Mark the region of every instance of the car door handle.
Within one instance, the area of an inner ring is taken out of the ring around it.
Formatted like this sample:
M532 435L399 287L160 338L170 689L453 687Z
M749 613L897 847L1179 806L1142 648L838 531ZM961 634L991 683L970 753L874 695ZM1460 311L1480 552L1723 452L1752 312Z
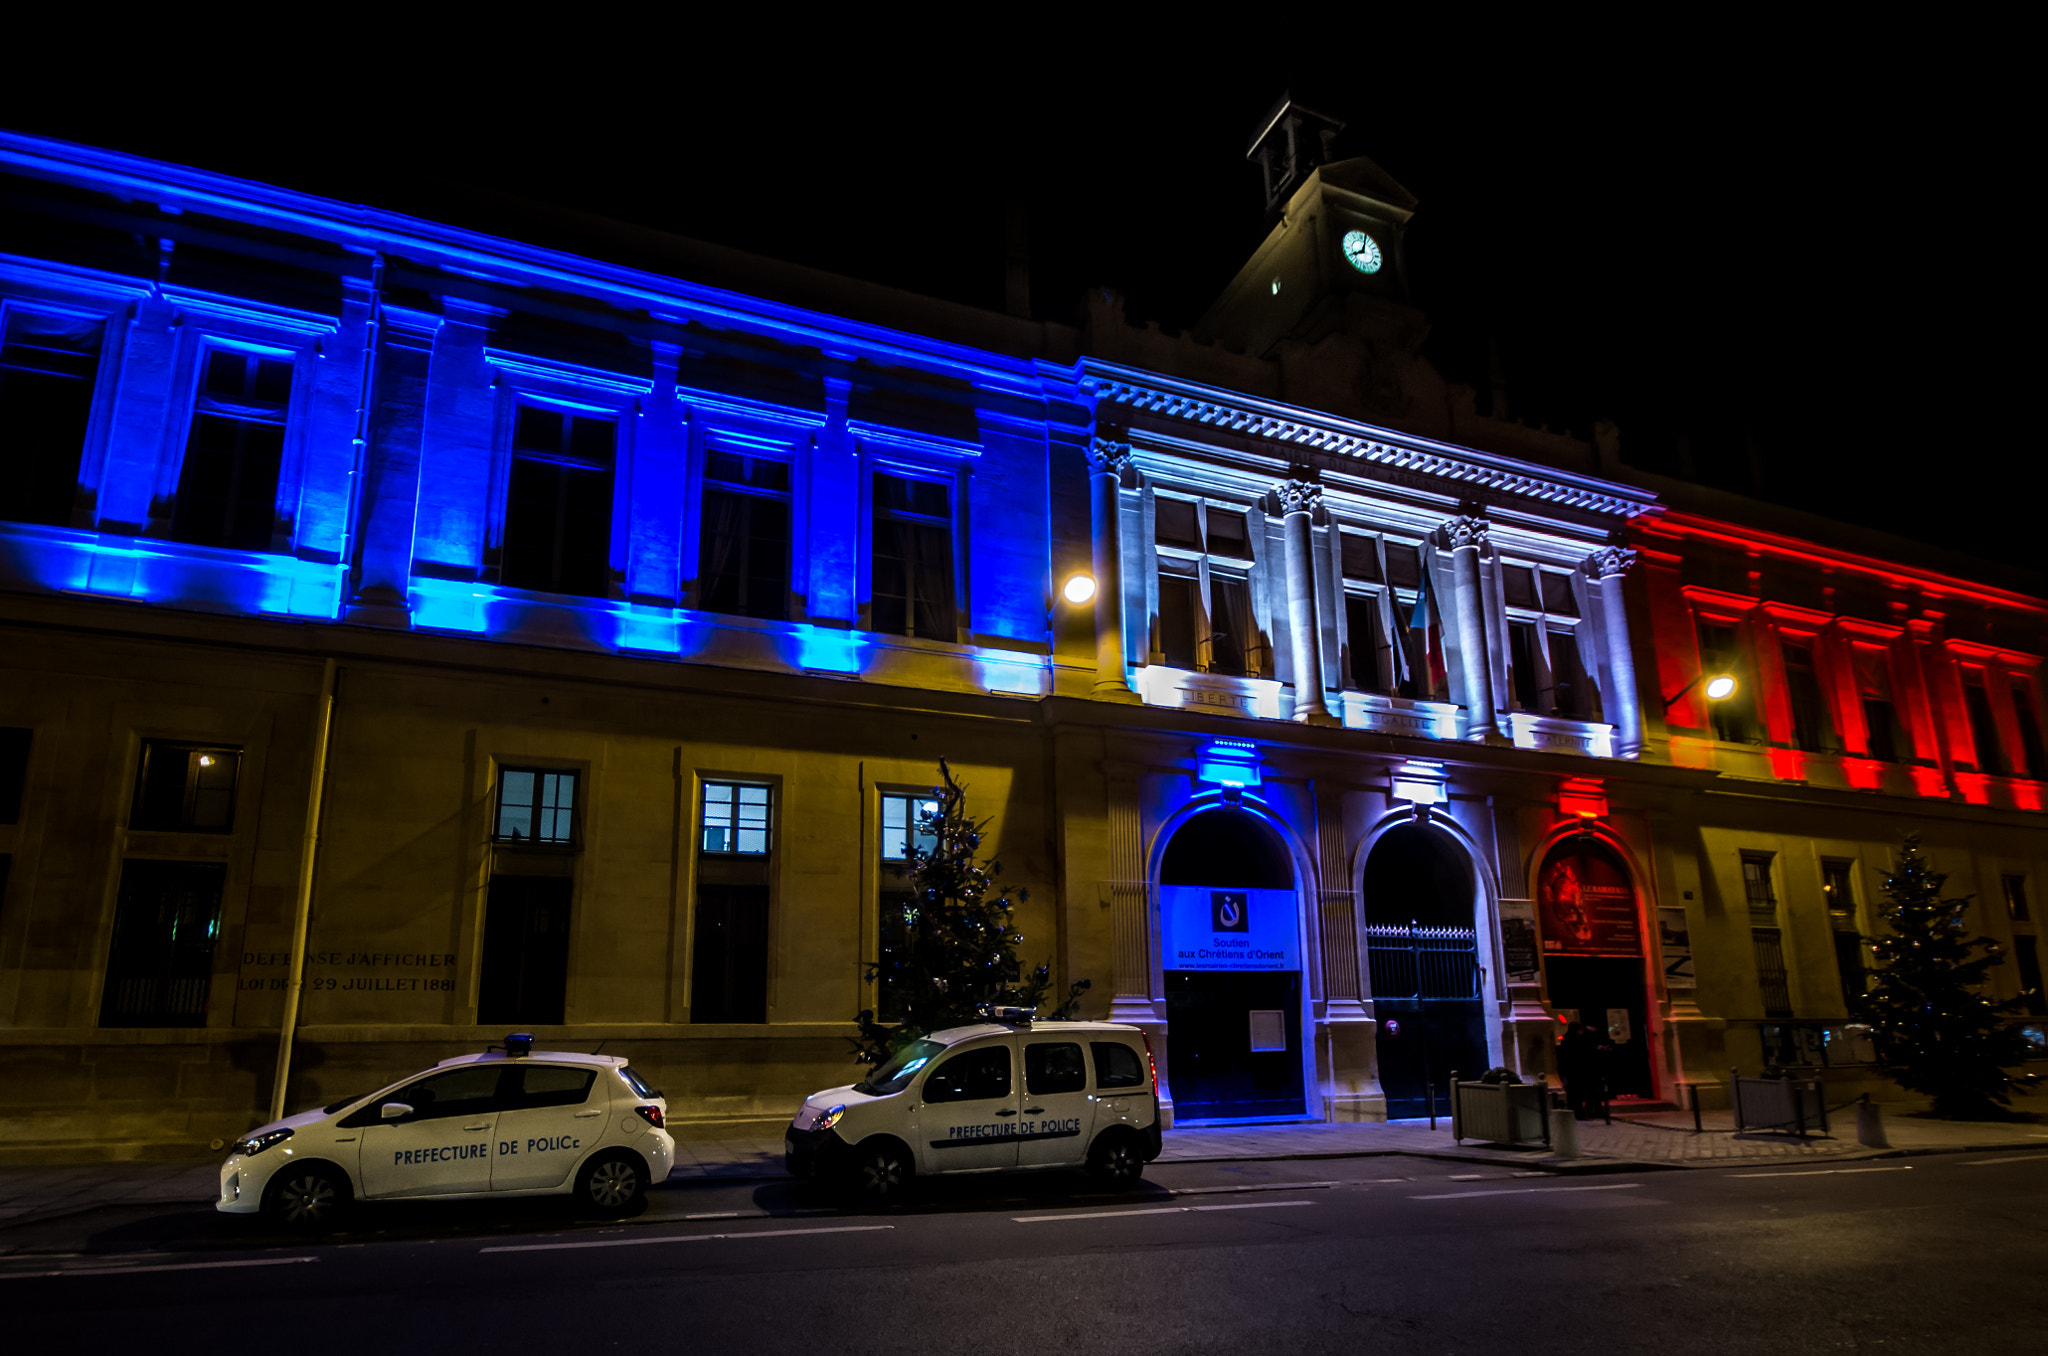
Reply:
M1014 1109L1000 1109L992 1113L1000 1117L1009 1117L1019 1115L1018 1111Z
M588 1110L575 1113L574 1119L585 1119L597 1117L603 1114L601 1110Z
M489 1123L473 1125L461 1127L467 1132L471 1132L487 1130L491 1127Z
M1032 1106L1028 1106L1022 1109L1027 1114L1042 1114L1045 1108Z

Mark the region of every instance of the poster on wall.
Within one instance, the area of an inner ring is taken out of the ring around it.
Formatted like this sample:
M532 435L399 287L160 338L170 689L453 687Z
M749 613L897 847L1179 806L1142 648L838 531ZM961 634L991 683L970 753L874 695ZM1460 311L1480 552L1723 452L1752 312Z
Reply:
M1690 945L1686 911L1680 907L1663 907L1658 910L1661 953L1667 990L1696 989L1693 957Z
M1162 968L1168 970L1235 971L1288 971L1300 969L1296 902L1293 890L1218 888L1178 885L1160 887L1162 918Z
M1502 899L1500 903L1503 945L1503 963L1510 983L1535 983L1540 977L1540 961L1536 930L1534 901L1523 899Z
M1640 956L1642 943L1635 897L1625 870L1613 851L1598 841L1577 837L1561 841L1552 851L1539 877L1538 906L1543 950L1546 955L1585 956Z

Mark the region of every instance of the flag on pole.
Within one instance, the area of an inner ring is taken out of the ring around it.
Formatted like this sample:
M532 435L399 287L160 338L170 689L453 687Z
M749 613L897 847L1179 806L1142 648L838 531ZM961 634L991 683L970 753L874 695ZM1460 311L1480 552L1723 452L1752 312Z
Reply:
M1426 664L1427 697L1439 698L1447 691L1447 673L1440 615L1431 591L1431 551L1426 544L1420 552L1420 583L1408 626L1415 643Z

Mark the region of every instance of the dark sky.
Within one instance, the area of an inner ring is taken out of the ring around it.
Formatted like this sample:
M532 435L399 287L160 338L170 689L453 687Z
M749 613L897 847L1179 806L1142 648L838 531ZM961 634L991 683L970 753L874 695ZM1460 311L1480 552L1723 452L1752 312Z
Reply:
M2019 129L2039 119L2021 103L2017 32L1873 32L1700 12L1698 32L1416 27L1355 8L1326 16L1261 9L1214 36L1095 21L1055 34L1042 16L985 12L1005 33L813 31L787 11L758 31L592 12L603 31L540 30L494 39L373 15L342 31L225 54L173 34L113 55L52 28L0 92L0 122L378 205L429 208L452 182L476 183L975 304L1002 306L1005 200L1027 203L1036 312L1062 320L1088 285L1121 288L1135 317L1191 324L1264 233L1256 174L1243 158L1250 131L1282 91L1348 122L1339 152L1369 154L1422 200L1409 234L1410 281L1434 325L1428 352L1449 376L1487 386L1487 341L1497 343L1516 415L1583 432L1600 416L1620 423L1625 460L1670 472L1683 435L1701 479L1782 501L2038 570L2033 393L2039 278L2021 244Z

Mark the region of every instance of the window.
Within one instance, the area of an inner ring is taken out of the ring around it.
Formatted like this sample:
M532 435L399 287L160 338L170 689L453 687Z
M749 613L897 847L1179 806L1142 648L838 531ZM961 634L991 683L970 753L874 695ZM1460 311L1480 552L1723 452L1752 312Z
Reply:
M2031 921L2025 890L2025 877L2021 875L2003 875L2001 881L2009 918L2015 921Z
M383 1102L397 1101L413 1107L412 1114L404 1118L407 1123L487 1114L504 1109L505 1101L499 1094L504 1074L509 1072L501 1063L466 1067L428 1076L389 1095Z
M507 1098L507 1109L531 1109L580 1105L587 1101L596 1076L596 1070L569 1067L525 1064L515 1071L521 1078L516 1101Z
M1553 707L1556 715L1591 720L1595 714L1595 695L1584 668L1575 628L1550 627L1548 636L1553 682Z
M1172 667L1237 676L1256 676L1265 670L1265 649L1253 614L1247 564L1256 558L1251 516L1245 512L1157 494L1154 499L1155 542L1159 593L1159 653L1161 662ZM1227 562L1220 570L1213 562Z
M1032 1094L1053 1094L1083 1092L1087 1087L1087 1071L1080 1043L1030 1042L1024 1048L1025 1089Z
M1340 549L1341 573L1344 578L1364 582L1380 582L1381 574L1377 544L1374 538L1351 532L1341 532L1340 537Z
M172 536L188 543L251 551L269 551L277 524L276 499L293 373L291 360L220 348L206 350L177 494Z
M1540 571L1543 609L1547 614L1577 618L1580 614L1569 576L1555 571Z
M506 586L533 591L602 597L610 593L610 545L613 509L613 475L617 428L612 418L523 404L517 408L500 580Z
M1378 602L1372 594L1346 593L1345 600L1350 685L1357 690L1369 692L1385 692L1387 687L1381 657L1386 645L1381 627Z
M1146 1071L1136 1051L1130 1047L1117 1042L1091 1042L1091 1048L1095 1068L1097 1089L1101 1090L1143 1087L1146 1083Z
M566 845L574 843L574 819L578 773L571 771L507 768L500 771L499 800L493 836L500 841Z
M123 866L100 1015L101 1027L195 1027L204 1026L227 866L221 863L128 860Z
M790 466L786 460L714 449L707 454L701 530L699 604L702 610L779 621L788 619L791 548L790 523Z
M1203 549L1198 520L1197 506L1192 502L1160 495L1154 498L1155 542L1159 545L1199 552Z
M938 815L940 802L931 797L885 794L881 798L881 857L884 862L909 862L912 849L921 854L930 853L937 846L937 836L926 827L927 818Z
M2025 762L2024 768L2018 769L2017 774L2038 781L2048 781L2048 758L2044 753L2041 729L2034 704L2032 683L2014 675L2010 680L2010 691L2020 743L2020 750Z
M1846 1012L1855 1016L1868 988L1867 972L1864 963L1862 938L1856 931L1844 929L1834 932L1834 945L1837 969L1842 988Z
M1742 853L1741 861L1745 894L1750 909L1754 912L1776 912L1776 901L1771 879L1772 855L1767 853Z
M1909 746L1897 716L1891 688L1888 656L1886 650L1874 646L1856 645L1853 649L1853 660L1861 708L1867 732L1869 756L1883 761L1896 762Z
M1985 683L1985 674L1981 668L1966 667L1963 672L1963 697L1975 752L1975 767L1980 772L2002 775L2007 771L1996 724Z
M702 852L758 856L767 854L770 844L770 787L758 785L705 782L702 821Z
M0 824L13 824L19 820L33 731L23 728L0 728Z
M564 1021L573 882L570 877L496 873L491 878L486 901L477 1020L485 1025L520 1024L555 1025Z
M1536 610L1540 610L1536 595L1535 572L1527 566L1503 565L1501 571L1504 600L1507 606Z
M1750 711L1755 697L1743 665L1737 630L1732 624L1702 620L1697 623L1697 638L1703 683L1716 676L1729 675L1736 679L1736 691L1726 699L1705 702L1716 738L1728 742L1748 742L1751 737Z
M1197 601L1198 579L1189 576L1167 573L1163 562L1159 579L1160 606L1159 625L1160 651L1164 665L1192 671L1197 667L1199 655L1197 642L1199 621Z
M948 641L958 640L951 490L946 483L880 472L873 476L873 514L871 627L875 632Z
M1511 676L1515 703L1523 711L1534 712L1539 710L1539 685L1535 654L1536 644L1534 624L1525 622L1510 622L1508 628Z
M2042 969L2037 948L2037 938L2031 934L2018 934L2013 939L2013 951L2026 1012L2039 1016L2048 1016L2048 995L2043 992Z
M1007 1046L994 1046L971 1051L953 1057L938 1065L927 1077L922 1091L926 1103L985 1100L1009 1096L1012 1081L1011 1052Z
M1853 918L1856 908L1852 885L1852 863L1845 860L1826 859L1821 862L1822 888L1828 912L1837 918Z
M1207 512L1207 550L1209 555L1241 560L1251 560L1253 556L1245 513L1211 508Z
M1234 676L1255 675L1261 668L1262 649L1252 617L1248 580L1212 573L1210 577L1210 660L1207 671Z
M1793 740L1796 747L1806 752L1821 752L1831 747L1830 728L1818 678L1811 644L1803 641L1786 640L1780 643L1793 726Z
M148 739L143 746L130 827L134 830L225 833L232 829L237 778L242 752L239 748L201 746Z
M0 341L0 463L9 468L0 482L0 519L69 527L77 493L80 461L91 413L93 390L104 327L100 320L8 308Z
M1794 1015L1789 990L1789 984L1779 928L1752 928L1754 951L1758 970L1764 1017L1768 1019L1789 1019Z

